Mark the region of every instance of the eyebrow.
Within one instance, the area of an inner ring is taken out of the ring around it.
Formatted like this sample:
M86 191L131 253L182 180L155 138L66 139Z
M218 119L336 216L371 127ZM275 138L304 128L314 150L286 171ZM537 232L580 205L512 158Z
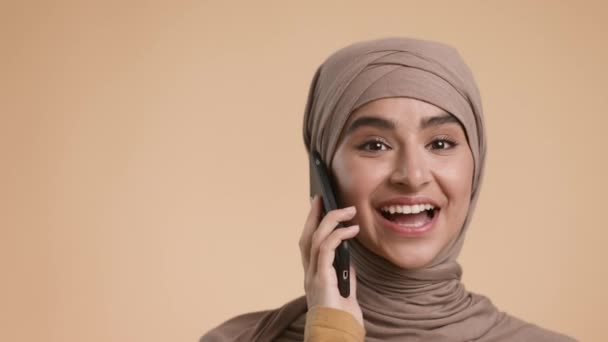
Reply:
M460 121L454 116L446 112L439 115L427 118L421 120L419 127L420 131L430 127L439 126L444 124L453 123L460 124Z
M350 134L361 127L369 126L385 130L394 130L396 126L395 122L385 119L377 117L369 116L362 116L353 121L346 131L346 135Z
M346 131L346 135L350 134L361 127L365 127L366 126L378 128L384 130L395 130L396 124L394 121L374 116L362 116L352 122ZM432 127L450 123L460 123L458 119L452 115L446 112L439 115L425 118L419 123L419 129L422 130Z

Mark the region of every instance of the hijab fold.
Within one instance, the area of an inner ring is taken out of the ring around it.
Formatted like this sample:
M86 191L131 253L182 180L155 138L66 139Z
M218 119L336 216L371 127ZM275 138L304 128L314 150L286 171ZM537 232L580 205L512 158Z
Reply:
M480 95L472 74L456 50L442 43L404 38L387 38L352 44L332 54L317 70L312 81L305 110L303 129L304 142L308 152L319 151L329 170L344 127L351 114L358 108L374 100L391 97L409 97L435 105L458 119L464 129L475 164L469 210L461 231L428 266L417 270L402 269L370 251L356 240L351 241L351 261L357 270L357 298L363 312L366 331L366 341L403 341L407 339L418 341L573 341L568 337L542 329L501 312L485 297L467 291L461 281L462 269L456 260L464 242L464 237L475 207L483 174L486 151L486 139ZM303 341L306 312L306 297L301 297L278 309L239 316L227 322L203 337L201 341Z

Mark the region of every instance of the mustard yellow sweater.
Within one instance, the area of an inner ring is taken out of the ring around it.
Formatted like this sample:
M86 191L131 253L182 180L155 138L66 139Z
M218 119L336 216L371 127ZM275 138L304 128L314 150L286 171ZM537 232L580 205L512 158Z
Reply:
M304 342L308 342L360 342L364 341L365 334L365 330L355 318L350 314L344 311L332 308L324 307L314 307L308 310L306 321Z

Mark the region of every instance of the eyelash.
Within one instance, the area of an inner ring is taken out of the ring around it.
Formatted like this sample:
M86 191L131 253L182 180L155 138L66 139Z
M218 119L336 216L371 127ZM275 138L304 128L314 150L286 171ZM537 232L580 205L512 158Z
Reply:
M374 138L374 139L366 141L357 147L359 150L371 152L386 150L391 149L387 142L382 139ZM430 143L427 146L434 150L448 150L458 146L458 143L453 140L447 137L441 136L436 138ZM373 144L382 144L384 148L376 149L372 149L368 148ZM447 147L437 147L438 143L450 145Z
M375 138L374 139L366 141L357 147L358 149L363 151L374 152L384 150L386 150L390 148L387 143L383 139ZM370 144L380 144L384 145L385 149L371 149L367 148L372 145Z
M440 142L442 143L446 143L450 146L448 147L443 147L433 148L431 149L440 150L446 150L451 149L457 146L458 144L457 142L444 136L439 136L441 137L437 137L428 145L432 147L432 145Z

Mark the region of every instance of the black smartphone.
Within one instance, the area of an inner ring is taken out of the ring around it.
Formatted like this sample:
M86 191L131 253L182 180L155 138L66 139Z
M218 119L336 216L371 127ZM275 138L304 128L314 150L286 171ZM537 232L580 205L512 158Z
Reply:
M324 208L323 216L328 212L338 208L332 183L328 170L319 153L313 150L310 159L311 185L311 196L318 194L322 196ZM333 265L336 271L339 292L344 299L350 295L350 257L349 253L348 242L343 240L336 249ZM339 223L336 229L344 227L343 223Z

